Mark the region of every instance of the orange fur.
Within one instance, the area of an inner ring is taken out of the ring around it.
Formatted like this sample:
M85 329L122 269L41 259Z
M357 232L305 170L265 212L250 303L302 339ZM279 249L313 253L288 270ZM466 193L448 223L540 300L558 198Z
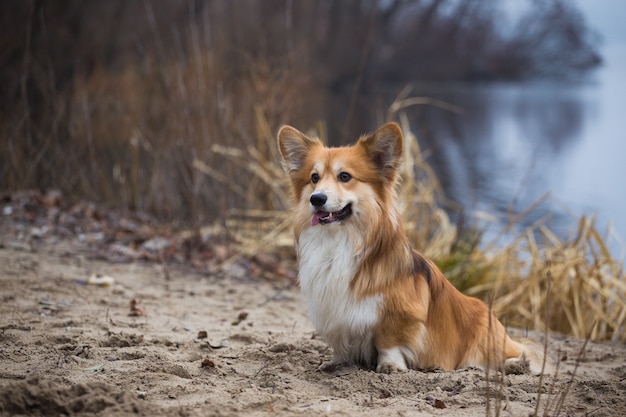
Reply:
M290 178L294 203L294 235L300 263L299 277L304 296L309 306L311 318L320 332L333 346L336 356L326 367L331 369L345 362L359 362L377 367L380 372L391 372L396 370L435 368L450 370L469 366L500 367L507 361L521 360L527 350L524 345L510 339L502 325L481 301L464 295L449 283L434 263L413 250L403 230L395 201L395 189L402 157L403 139L400 128L395 123L388 123L371 135L362 138L352 147L329 148L289 126L282 127L277 137L284 167ZM533 355L530 369L537 374L541 368L540 357Z

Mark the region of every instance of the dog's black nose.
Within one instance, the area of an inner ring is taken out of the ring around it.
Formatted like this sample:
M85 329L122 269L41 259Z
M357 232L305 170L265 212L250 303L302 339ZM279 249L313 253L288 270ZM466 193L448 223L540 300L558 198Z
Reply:
M310 202L313 206L318 207L322 206L326 203L327 199L327 197L325 193L319 192L320 193L315 193L311 195L310 200Z

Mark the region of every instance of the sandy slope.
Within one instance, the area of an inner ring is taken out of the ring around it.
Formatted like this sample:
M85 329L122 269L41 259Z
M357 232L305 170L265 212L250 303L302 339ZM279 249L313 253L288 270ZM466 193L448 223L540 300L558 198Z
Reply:
M323 341L316 339L297 290L282 282L246 279L245 270L237 277L203 275L179 268L166 269L156 264L143 263L119 264L92 260L79 244L62 241L44 244L35 250L7 235L0 237L0 415L181 415L185 416L234 415L399 415L433 415L484 416L488 406L502 408L501 415L528 416L536 408L539 378L528 375L507 375L502 383L486 382L483 371L471 370L383 375L355 367L342 369L334 374L319 373L315 368L332 353ZM626 415L626 349L624 345L588 343L572 384L568 384L583 342L565 337L550 338L551 355L563 358L558 379L544 378L539 410L550 404L549 415L555 415L561 394L566 393L560 415ZM113 276L116 283L108 288L84 283L93 272ZM129 304L133 298L139 303L133 317Z

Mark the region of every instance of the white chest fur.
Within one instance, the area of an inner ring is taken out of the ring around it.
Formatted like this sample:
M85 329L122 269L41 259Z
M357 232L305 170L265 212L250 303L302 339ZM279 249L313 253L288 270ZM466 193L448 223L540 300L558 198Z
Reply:
M300 236L298 249L300 261L299 279L302 293L308 305L310 317L317 330L335 350L335 356L347 361L368 361L374 352L373 341L373 327L377 320L379 307L382 301L382 295L356 300L349 286L356 269L355 246L360 243L352 241L352 234L346 232L342 225L319 225L306 230Z

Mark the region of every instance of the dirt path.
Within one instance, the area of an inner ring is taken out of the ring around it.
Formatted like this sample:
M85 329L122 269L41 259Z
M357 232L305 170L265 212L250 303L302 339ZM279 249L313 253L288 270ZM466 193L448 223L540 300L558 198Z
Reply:
M535 412L539 379L529 375L507 375L502 383L485 381L485 373L476 369L451 372L410 372L397 375L383 375L354 367L339 370L336 374L319 373L315 368L332 354L323 341L316 339L297 290L283 281L248 280L244 269L234 276L208 276L178 267L166 269L154 263L121 264L92 260L81 245L61 240L35 248L7 235L0 237L0 415L94 415L103 416L140 415L222 416L319 415L436 415L485 416L488 404L502 408L501 415L526 416ZM551 353L562 358L558 379L544 378L540 411L550 402L550 415L555 415L561 394L566 393L560 415L616 416L626 414L626 349L623 345L588 343L573 382L569 384L583 341L563 337L550 338ZM100 286L85 283L94 272L115 278L112 286ZM138 302L131 310L131 300Z

